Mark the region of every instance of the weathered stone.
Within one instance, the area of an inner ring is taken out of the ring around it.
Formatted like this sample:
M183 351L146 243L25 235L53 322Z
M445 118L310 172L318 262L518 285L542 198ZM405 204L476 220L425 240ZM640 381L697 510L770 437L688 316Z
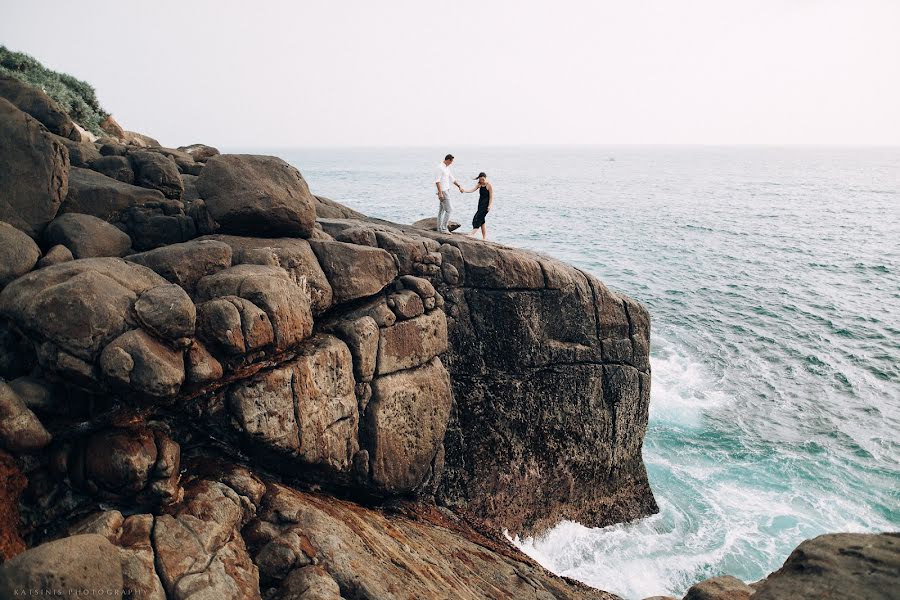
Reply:
M134 170L135 184L141 187L158 190L167 198L180 200L184 190L178 167L173 159L157 152L147 151L137 151L128 153Z
M452 400L449 376L438 358L434 358L431 362L419 368L376 378L372 384L373 396L366 413L372 479L379 488L392 492L408 492L416 488L428 474L432 461L443 439L449 417Z
M120 221L124 212L130 207L161 203L165 198L159 191L147 189L125 183L88 169L72 167L69 173L68 192L60 209L62 213L79 213L91 215L109 222Z
M232 251L230 246L221 242L209 240L194 240L178 244L175 244L128 256L125 260L148 267L172 283L180 286L190 293L194 292L197 283L202 277L216 273L232 265Z
M135 183L135 175L130 161L125 156L113 155L103 156L91 162L88 167L93 170L106 176L124 183L131 185ZM86 166L77 164L73 166L81 167Z
M224 371L220 362L214 357L209 352L203 344L199 341L195 340L185 355L186 369L186 383L194 385L200 385L216 381L222 378Z
M348 346L353 359L354 374L359 381L367 382L372 380L376 367L379 337L379 327L373 318L368 315L354 319L343 319L328 325L327 329L342 339Z
M42 268L51 266L74 260L72 253L68 248L61 244L59 244L52 247L37 263L37 268Z
M56 140L39 123L4 99L0 98L0 200L0 219L34 238L38 237L46 226L56 215L61 203L67 194L69 177L69 158L65 146Z
M311 241L310 243L328 280L332 286L334 302L338 304L378 293L397 276L398 272L393 256L383 250L339 242L321 241Z
M197 335L206 343L228 355L237 355L264 348L273 344L275 339L271 321L265 312L250 301L234 296L226 296L198 305Z
M111 115L107 115L105 119L101 122L99 126L101 130L107 133L114 138L119 139L123 139L125 135L125 131L117 121Z
M145 251L164 246L186 242L196 237L197 233L196 224L192 218L182 212L181 202L168 200L159 205L134 206L127 209L121 214L118 224L131 236L133 248L138 251Z
M121 257L129 253L131 248L131 238L118 228L103 220L90 215L74 213L68 213L59 216L48 225L45 234L46 241L52 245L61 244L68 248L76 259L85 258L110 257Z
M429 231L437 231L437 217L430 217L428 218L421 219L411 224L410 226ZM455 221L448 221L448 227L449 231L454 231L460 228L461 224Z
M139 133L125 130L122 139L127 145L135 146L141 148L148 148L159 147L160 143L152 137Z
M273 157L245 155L218 155L208 160L197 181L198 190L213 217L225 233L271 236L285 236L308 237L313 229L315 218L314 200L305 181L298 171L280 159Z
M30 410L51 413L58 409L56 400L57 396L53 386L45 380L30 376L22 376L8 382L8 384Z
M445 315L442 311L435 311L409 320L397 322L393 327L382 328L379 341L377 373L382 375L424 364L436 356L446 351L448 346L447 323Z
M28 482L13 457L0 449L0 561L7 561L27 549L21 535L22 524L19 513L19 505L21 494L26 488Z
M99 151L102 156L127 156L128 148L124 143L120 143L116 141L111 141L110 138L104 138L99 144L100 146Z
M220 154L219 150L213 147L202 144L194 144L187 146L179 146L177 150L187 153L197 162L205 162L209 159Z
M40 421L19 396L6 382L0 380L0 446L14 453L30 452L41 449L50 443L51 437Z
M378 296L347 312L342 314L341 318L345 320L353 320L365 317L371 317L379 327L390 327L396 323L396 315L388 308L385 296Z
M339 586L331 576L323 568L316 566L306 566L294 570L283 580L278 592L278 597L282 600L342 600Z
M123 577L124 597L128 598L152 600L166 600L165 592L155 569L155 557L151 539L151 535L154 524L154 517L148 513L128 516L123 522L117 545L119 546Z
M165 280L146 268L115 258L96 258L68 262L34 271L16 280L0 292L0 311L23 329L36 335L38 339L50 341L74 356L91 362L104 346L127 329L127 315L137 296L152 287L166 284Z
M413 291L409 290L403 290L389 296L387 302L399 319L411 319L423 314L425 309L421 297Z
M87 168L96 160L102 158L96 147L93 143L83 141L81 142L60 136L55 136L55 139L64 145L67 149L71 166Z
M345 242L370 247L378 247L375 231L369 227L361 226L356 227L350 227L343 230L333 238L337 241Z
M40 257L40 250L33 240L25 233L6 223L0 221L0 289L20 276L30 271L35 265Z
M732 576L725 576L715 577L705 580L694 585L689 589L683 600L749 600L754 593L754 590L742 581Z
M64 110L40 88L28 84L8 74L0 74L0 98L4 98L14 105L20 110L28 114L42 124L52 133L77 142L81 142L81 137L72 121Z
M110 492L127 496L140 492L147 484L150 478L152 469L157 460L157 447L151 432L144 430L111 429L94 435L88 440L84 452L84 476L100 488Z
M312 314L319 315L332 306L332 288L307 240L292 238L254 238L224 235L214 235L202 239L216 240L229 245L233 251L233 264L258 264L282 267L299 286L305 287L309 295Z
M345 344L331 336L318 336L303 344L296 359L276 369L265 372L235 385L226 394L229 408L241 430L253 439L258 440L268 447L291 452L308 463L332 468L339 471L347 470L358 447L357 438L358 419L351 367L351 356Z
M205 300L228 295L234 295L248 300L265 311L271 322L275 337L275 349L279 351L285 350L311 335L313 323L308 294L292 280L286 271L278 267L245 264L235 266L204 277L198 283L196 291L198 299Z
M156 566L168 598L175 600L210 598L233 600L259 600L259 580L257 567L251 561L240 532L244 517L241 499L232 489L222 483L202 480L197 482L185 491L186 500L174 514L157 516L151 539L156 552Z
M403 275L398 279L404 288L416 292L423 300L435 297L437 294L435 288L428 280L410 275Z
M116 597L121 596L123 586L122 569L116 548L105 538L95 533L68 537L46 543L31 549L0 565L0 598L12 598L22 594L21 590L41 590L44 596L70 596L70 590L92 590L94 595Z
M494 244L470 240L460 240L457 244L465 264L467 285L493 289L540 289L544 287L544 276L539 261L532 255L526 252L509 248Z
M794 550L779 570L771 574L757 586L752 600L780 600L786 598L851 598L861 600L887 600L896 598L898 577L900 570L900 533L865 534L847 533L822 535L803 542Z
M183 338L190 338L194 336L196 320L196 308L187 293L177 285L171 284L148 289L138 298L134 305L135 314L139 322L150 332L160 338L174 342Z
M185 378L184 366L182 354L171 349L155 340L142 330L131 330L121 335L105 347L100 357L100 366L107 379L115 385L150 396L161 398L171 397L177 394Z

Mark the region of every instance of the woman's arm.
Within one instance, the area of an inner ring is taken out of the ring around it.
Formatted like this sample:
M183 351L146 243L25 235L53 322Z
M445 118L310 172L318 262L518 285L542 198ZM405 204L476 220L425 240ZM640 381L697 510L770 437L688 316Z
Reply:
M488 211L490 211L492 207L493 199L493 188L491 183L486 184L489 192L489 198Z
M476 186L471 189L472 190L467 190L465 189L460 186L460 192L465 193L470 193L476 191L478 188L479 190L480 185L476 185Z

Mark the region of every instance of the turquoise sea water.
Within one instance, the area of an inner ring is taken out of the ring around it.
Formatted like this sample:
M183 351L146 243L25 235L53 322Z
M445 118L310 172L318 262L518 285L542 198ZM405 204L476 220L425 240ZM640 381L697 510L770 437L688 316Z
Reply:
M667 593L680 596L692 582L727 572L752 583L779 567L799 541L825 532L899 530L900 518L900 148L638 147L574 148L434 148L265 150L297 165L315 191L373 216L406 223L437 213L430 173L448 150L458 156L454 168L459 177L486 171L495 185L495 206L488 218L489 234L497 241L544 252L595 273L609 285L645 303L652 316L652 396L644 455L660 514L632 523L596 530L565 522L538 539L518 541L523 549L553 571L632 599ZM454 194L455 218L468 229L478 196Z

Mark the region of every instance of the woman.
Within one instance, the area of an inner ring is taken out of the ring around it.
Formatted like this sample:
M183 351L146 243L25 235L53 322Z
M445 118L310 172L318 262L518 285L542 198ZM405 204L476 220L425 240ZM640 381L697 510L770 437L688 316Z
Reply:
M487 240L485 218L492 206L493 198L493 189L484 172L480 172L476 178L478 182L476 186L469 190L460 188L461 193L470 193L479 190L479 199L478 208L472 222L473 230L467 235L474 236L480 228L483 240Z

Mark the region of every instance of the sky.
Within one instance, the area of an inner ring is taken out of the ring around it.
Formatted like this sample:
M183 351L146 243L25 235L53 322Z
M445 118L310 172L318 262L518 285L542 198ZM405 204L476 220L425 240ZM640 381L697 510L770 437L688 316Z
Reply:
M100 102L127 129L146 133L171 146L200 142L222 147L273 148L316 146L427 146L561 144L820 144L899 145L900 137L900 0L606 0L582 1L424 0L255 2L203 1L0 0L0 45L32 55L52 69L67 72L96 86Z

